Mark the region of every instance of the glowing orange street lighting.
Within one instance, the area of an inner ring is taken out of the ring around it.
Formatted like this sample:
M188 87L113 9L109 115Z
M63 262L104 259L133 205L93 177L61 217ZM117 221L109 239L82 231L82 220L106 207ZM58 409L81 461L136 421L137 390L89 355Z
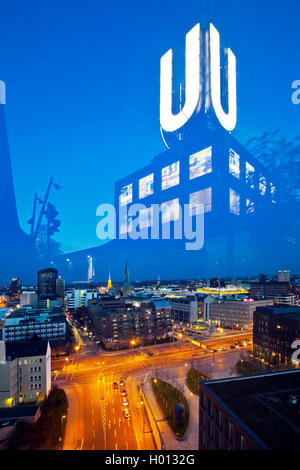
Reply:
M135 340L132 340L130 341L131 345L135 345L136 344Z
M80 348L79 345L76 345L74 348L75 351L78 352Z

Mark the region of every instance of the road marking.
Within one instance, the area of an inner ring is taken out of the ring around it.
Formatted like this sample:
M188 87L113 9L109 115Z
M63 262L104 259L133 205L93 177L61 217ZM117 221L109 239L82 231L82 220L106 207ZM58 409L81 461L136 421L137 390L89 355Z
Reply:
M116 429L114 429L114 434L115 438L116 436L117 432L116 434Z
M117 443L115 443L115 448L117 451L118 448Z
M126 447L128 451L128 442L126 440Z

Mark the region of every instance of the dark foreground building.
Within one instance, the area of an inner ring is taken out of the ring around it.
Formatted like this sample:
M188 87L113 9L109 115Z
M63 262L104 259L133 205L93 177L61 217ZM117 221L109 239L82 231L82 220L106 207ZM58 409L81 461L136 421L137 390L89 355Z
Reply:
M267 307L258 307L253 315L253 352L255 357L269 365L291 366L296 364L292 357L299 345L294 348L292 346L295 341L300 340L300 307L274 305ZM295 365L299 366L299 363Z
M298 450L300 446L300 371L291 370L275 373L200 382L199 418L199 450Z

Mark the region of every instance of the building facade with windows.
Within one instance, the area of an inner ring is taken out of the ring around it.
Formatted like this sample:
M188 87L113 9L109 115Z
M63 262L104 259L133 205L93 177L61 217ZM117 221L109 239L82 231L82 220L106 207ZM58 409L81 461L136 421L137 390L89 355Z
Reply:
M199 450L297 450L300 444L299 419L299 399L300 371L284 371L273 373L200 382L199 411ZM291 396L295 398L291 404Z
M184 297L176 298L172 297L167 299L170 305L171 309L171 319L176 323L191 324L198 321L198 300L193 296L188 297Z
M51 387L51 349L48 341L32 341L25 343L15 342L5 343L0 340L0 380L1 386L0 399L1 407L8 407L21 404L29 404L44 400L50 391Z
M215 300L210 306L209 321L217 324L222 327L231 329L252 330L253 326L253 313L258 306L264 306L273 305L273 299L257 300L246 298L241 300Z
M292 366L299 367L300 359L297 355L296 360L293 360L293 355L300 346L292 347L294 342L300 339L300 307L295 306L275 305L272 307L258 307L254 313L253 330L253 351L254 357L262 361L268 365Z
M59 340L63 341L66 339L67 329L66 319L62 307L54 308L40 308L24 307L14 311L6 318L2 331L2 340L6 342L19 341L29 341L35 334L41 339L54 341Z
M171 324L171 309L168 301L154 301L142 303L138 308L129 306L112 310L104 309L100 307L91 306L93 320L94 332L106 349L111 349L115 350L166 341L169 337L172 329Z

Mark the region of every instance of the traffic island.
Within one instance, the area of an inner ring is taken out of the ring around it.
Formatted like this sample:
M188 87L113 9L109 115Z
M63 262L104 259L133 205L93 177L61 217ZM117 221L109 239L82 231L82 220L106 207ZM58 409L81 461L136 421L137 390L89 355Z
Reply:
M188 371L188 372L186 380L186 383L191 392L196 395L199 396L199 385L200 381L205 381L209 380L209 378L196 369L192 368Z
M161 380L156 378L152 378L151 381L153 390L158 403L162 412L170 427L174 433L177 439L181 439L185 436L189 422L189 407L186 399L183 394L183 392L174 387L170 384ZM183 405L184 409L184 413L182 413L182 425L178 425L178 420L174 419L174 412L179 411L181 407L175 405Z

